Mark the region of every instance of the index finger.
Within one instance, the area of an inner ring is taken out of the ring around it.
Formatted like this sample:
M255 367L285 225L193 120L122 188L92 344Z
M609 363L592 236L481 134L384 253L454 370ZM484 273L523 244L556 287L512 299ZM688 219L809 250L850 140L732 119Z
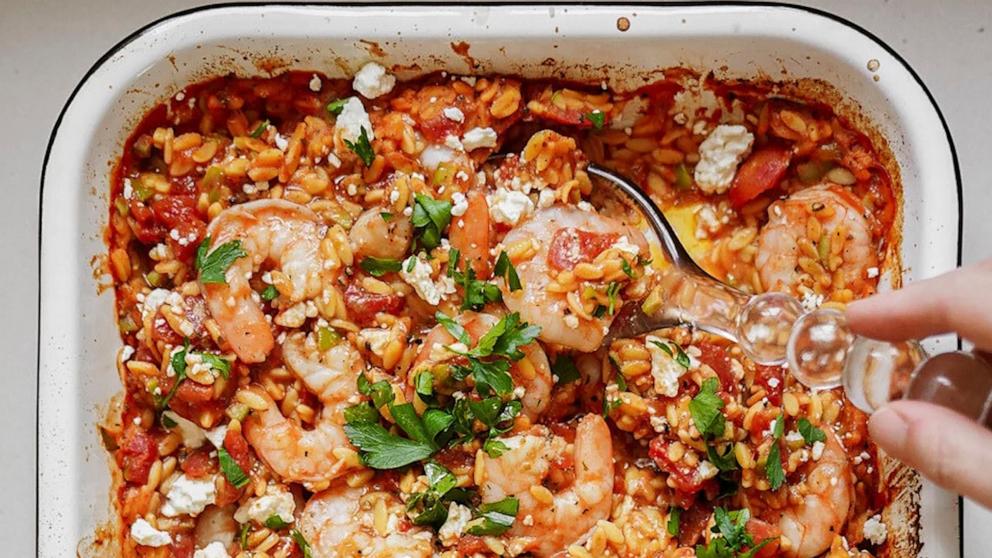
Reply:
M880 294L851 303L846 310L847 320L853 332L867 337L889 341L924 338L933 335L954 332L983 349L992 350L992 267L987 263L970 268L964 268L930 279L913 283L900 290Z

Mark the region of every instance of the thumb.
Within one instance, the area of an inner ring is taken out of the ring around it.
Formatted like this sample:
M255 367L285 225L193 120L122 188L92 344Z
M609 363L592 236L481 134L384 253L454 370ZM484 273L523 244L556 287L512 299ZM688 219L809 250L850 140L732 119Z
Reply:
M992 508L992 475L988 475L988 464L992 462L992 432L964 416L942 407L923 402L903 400L890 403L872 415L869 422L869 429L872 439L891 456L914 468L940 486L969 497L988 508Z

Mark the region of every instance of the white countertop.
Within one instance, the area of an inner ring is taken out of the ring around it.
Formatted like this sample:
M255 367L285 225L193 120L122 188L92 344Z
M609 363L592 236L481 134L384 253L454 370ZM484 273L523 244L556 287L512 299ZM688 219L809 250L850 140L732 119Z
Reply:
M0 272L0 291L7 295L8 306L0 323L3 386L0 390L0 493L4 502L0 507L0 555L15 557L33 556L35 546L35 437L38 211L40 170L49 135L66 98L89 67L109 48L136 28L163 16L201 3L177 0L142 2L35 0L0 0L0 76L0 108L2 179L8 200L0 205L0 247L10 256ZM992 207L992 174L983 165L990 160L990 145L985 135L992 122L988 107L992 81L992 2L973 0L935 2L931 0L863 1L822 0L798 3L812 5L846 17L877 35L901 54L920 75L934 95L950 126L961 166L965 196L964 263L992 256L992 220L986 215ZM989 534L992 516L966 505L966 530ZM965 547L965 556L985 556L992 543Z

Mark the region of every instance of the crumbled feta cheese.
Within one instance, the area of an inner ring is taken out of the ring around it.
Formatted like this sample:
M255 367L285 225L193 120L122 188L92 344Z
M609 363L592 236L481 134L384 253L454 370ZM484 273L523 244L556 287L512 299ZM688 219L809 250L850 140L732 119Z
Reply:
M446 146L440 145L428 145L421 153L419 157L421 165L428 170L433 170L442 163L454 161L455 155L452 149ZM448 137L454 138L453 135Z
M803 441L802 435L797 431L790 431L784 437L786 442L790 444L797 444Z
M630 242L627 236L622 236L613 244L612 248L614 248L633 257L638 255L640 250L638 246Z
M222 448L226 437L228 427L225 425L221 425L212 429L203 431L205 436L215 448Z
M489 148L496 146L497 138L497 133L491 128L482 128L476 127L466 132L462 138L462 143L466 151L471 151L475 149L484 147Z
M495 222L515 226L523 218L531 214L534 210L534 205L528 196L520 192L500 188L487 197L491 217Z
M872 279L870 278L875 278L879 276L879 268L877 267L871 267L866 270L867 278Z
M361 134L363 128L366 130L368 139L373 140L375 136L371 122L362 102L356 97L349 97L343 105L341 113L337 117L335 126L340 132L341 138L353 142L357 141Z
M128 345L124 345L120 353L120 358L121 362L126 362L134 355L135 351L134 347Z
M164 417L169 419L176 423L176 427L183 439L183 444L187 447L195 449L201 447L206 440L205 432L195 423L170 410L162 413Z
M810 312L816 310L821 305L824 300L824 295L811 292L807 292L802 297L801 304L806 311Z
M151 547L160 547L171 544L172 540L169 533L159 530L151 526L146 520L139 518L132 525L130 531L132 539L140 545Z
M396 82L396 77L388 73L384 67L375 62L368 62L355 74L352 84L353 89L366 98L373 99L388 93L392 90Z
M317 74L313 74L308 84L309 88L313 92L319 92L322 87L322 82L320 78Z
M719 470L709 461L704 460L699 463L697 470L697 473L700 479L709 479L714 477L718 474Z
M576 329L579 326L578 317L572 314L568 314L570 315L565 316L563 320L566 326L572 329Z
M465 214L468 208L468 204L466 196L460 192L455 192L452 196L451 200L452 204L451 215L455 217L459 217Z
M780 385L780 381L778 378L772 377L767 380L767 383L770 388L776 388Z
M659 433L663 433L667 432L668 428L668 422L666 417L654 415L649 418L652 429Z
M274 137L274 141L276 146L279 150L284 151L288 148L289 142L287 138L278 133L276 133Z
M686 368L681 365L670 355L655 343L667 344L665 341L655 336L650 335L644 340L651 357L651 373L654 380L654 387L656 392L667 397L673 397L677 395L681 376L686 372Z
M546 188L540 190L538 197L538 207L542 208L546 208L551 206L554 204L556 197L555 191L550 188Z
M584 200L580 200L576 205L577 208L583 211L590 212L595 212L594 206L590 203Z
M866 539L876 546L885 543L887 536L887 526L882 520L880 515L876 514L865 521L863 529L864 538Z
M514 398L519 399L523 398L526 393L526 388L523 386L518 386L513 390L512 394Z
M171 291L164 289L154 289L146 296L144 301L142 304L142 316L144 320L156 314L160 306L168 300L173 293Z
M167 517L175 517L181 515L187 515L196 516L215 501L215 487L214 480L211 476L201 480L191 479L182 473L172 484L166 496L167 500L161 507L162 514Z
M812 456L814 460L819 460L823 453L825 447L824 443L820 441L816 441L812 447Z
M391 336L389 330L376 328L366 328L359 331L357 335L357 340L359 345L365 347L374 354L381 357L385 354L385 350L391 340Z
M451 502L449 506L447 519L438 532L438 536L441 542L445 546L454 546L460 538L467 523L471 520L472 516L471 511L468 507L461 505L456 502Z
M732 182L738 166L750 150L754 137L744 126L736 125L718 125L699 146L700 159L695 168L694 174L695 180L700 189L707 193L713 193L722 194L728 190Z
M432 305L437 305L447 294L455 293L455 287L451 278L444 275L436 283L431 276L433 270L429 263L411 255L402 264L400 275L402 279L414 288L420 298Z
M287 491L277 491L270 488L264 496L251 499L236 510L234 516L235 520L241 523L253 521L263 525L267 519L273 516L277 516L285 522L290 523L294 522L295 501L292 494Z
M445 117L446 118L452 121L460 123L464 121L464 114L459 108L455 107L445 107L442 112Z
M214 541L202 549L195 550L192 558L230 558L230 557L223 543L219 541Z
M706 239L721 229L723 225L717 216L716 212L712 206L708 204L702 204L696 212L696 228L695 235L697 239Z
M461 151L465 149L462 143L457 136L450 134L445 137L444 145L450 149L456 151Z
M128 178L123 179L123 197L126 199L132 199L133 195L133 188L132 181Z

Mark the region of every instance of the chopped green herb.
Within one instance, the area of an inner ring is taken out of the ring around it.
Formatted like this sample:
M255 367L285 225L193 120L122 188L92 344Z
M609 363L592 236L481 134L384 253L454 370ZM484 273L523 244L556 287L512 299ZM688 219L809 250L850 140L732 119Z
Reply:
M249 478L237 463L223 447L217 450L220 468L228 482L236 488L241 488L248 484Z
M608 298L608 312L611 316L615 313L617 300L617 296L620 288L620 284L614 281L609 283L607 287L606 293Z
M452 205L450 201L436 200L424 194L416 194L411 220L415 230L415 236L419 244L428 250L432 249L440 245L442 234L450 222Z
M455 418L448 412L438 409L427 409L422 418L426 430L429 437L434 440L454 422Z
M494 267L494 274L504 278L508 287L511 292L523 289L516 270L505 251L501 251Z
M248 255L242 248L240 240L231 240L210 251L211 237L207 236L198 247L195 260L195 266L199 273L199 279L201 283L226 283L225 273L232 264L238 259Z
M680 163L675 170L675 185L677 189L684 190L691 188L693 181L692 177L684 163Z
M704 437L718 437L723 435L725 428L725 418L721 412L724 402L716 393L719 384L717 378L707 378L703 383L699 392L689 403L689 409L695 426Z
M264 120L259 123L257 127L251 132L250 137L254 138L258 138L262 136L262 135L270 125L270 123L268 120Z
M246 523L241 526L239 537L239 540L242 548L247 548L247 544L248 536L250 529L250 524Z
M755 546L753 539L745 528L750 517L748 510L729 511L718 506L714 511L714 525L710 531L718 536L711 537L707 545L695 545L696 558L753 558L756 552L774 539L768 538ZM747 547L751 548L746 551L742 550Z
M161 416L161 421L164 428L170 429L175 427L179 424L174 420L167 414L163 413Z
M629 262L625 258L621 258L622 262L621 266L624 273L631 279L635 278L634 272Z
M667 354L675 359L676 362L684 368L688 369L691 365L691 360L689 357L679 345L673 341L668 341L667 344L652 340L650 342L661 349Z
M720 454L714 446L707 446L707 459L722 472L727 472L739 469L733 444L729 444L727 448L726 453Z
M388 212L380 212L379 214L383 221L387 222L391 221L394 217L392 213Z
M483 445L483 449L489 457L496 458L500 457L503 453L509 449L504 443L496 439L487 439Z
M279 293L277 289L274 285L268 285L262 292L260 296L265 301L271 301L278 297Z
M468 332L459 324L453 319L438 310L435 315L437 322L443 325L448 332L458 341L468 346L471 342Z
M388 273L401 271L402 267L402 262L398 260L377 258L376 257L366 256L359 263L361 269L375 277L380 277Z
M533 342L540 335L541 328L535 325L531 325L526 322L521 322L519 313L513 312L503 317L485 334L479 340L476 346L470 352L470 356L483 357L494 355L501 356L517 361L525 355L518 349Z
M344 413L344 418L347 423L375 423L379 420L380 415L377 409L366 403L361 403L345 408Z
M780 414L775 420L773 427L773 438L776 440L780 439L784 433L784 415Z
M772 445L769 451L765 467L765 472L770 486L772 490L777 490L781 487L785 480L785 475L782 467L779 444L776 440Z
M556 385L562 385L580 380L580 374L572 358L568 355L560 354L551 365L552 375L557 376Z
M347 101L347 98L341 98L330 102L326 107L327 112L334 116L340 115Z
M798 429L806 444L812 445L816 442L826 442L826 435L823 430L816 427L807 419L804 417L799 419L798 424Z
M605 121L605 113L598 109L596 109L591 112L584 115L587 120L593 125L594 129L599 130L603 128Z
M418 395L425 397L431 397L433 394L433 382L434 380L433 375L428 369L418 374L415 379L415 390Z
M514 497L509 497L499 501L480 505L477 510L478 516L467 524L465 531L469 534L479 536L498 536L506 532L513 524L519 509L519 501Z
M433 445L420 441L403 438L390 433L378 423L359 422L346 424L344 428L345 432L352 444L361 450L362 461L368 466L377 469L393 469L405 466L422 460L431 456L436 449Z
M273 514L267 518L264 523L267 528L274 530L280 530L286 528L291 524L282 519L278 514Z
M306 540L300 531L294 529L291 533L292 538L303 554L303 558L313 558L312 551L310 545Z
M348 148L354 152L362 161L366 167L370 166L375 158L375 154L369 138L367 130L362 126L359 138L354 142L345 139L344 142Z
M182 349L176 350L172 353L170 360L170 365L175 373L175 382L167 395L158 401L158 408L163 409L167 407L177 391L180 385L187 378L186 371L187 369L186 356L189 350L189 338L184 338L184 344Z
M469 375L474 377L476 391L484 395L494 392L500 395L509 395L513 390L513 383L509 373L510 363L505 360L483 361L470 357L468 366L458 365L453 366L453 374L458 378L463 379Z
M212 369L220 373L224 379L228 379L229 377L231 366L231 362L216 355L208 353L196 353L202 360L206 364Z
M667 531L671 536L675 537L679 536L680 528L680 520L681 508L673 507L669 509L670 513L667 525Z

